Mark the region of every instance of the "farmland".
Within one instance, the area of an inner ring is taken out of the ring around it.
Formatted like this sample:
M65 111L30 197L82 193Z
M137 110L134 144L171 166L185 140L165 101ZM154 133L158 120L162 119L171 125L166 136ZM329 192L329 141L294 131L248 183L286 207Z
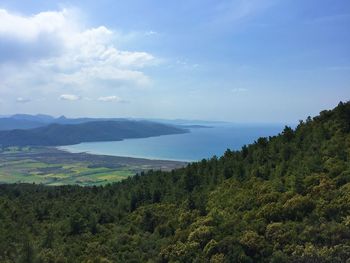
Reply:
M70 153L51 147L8 147L0 149L0 183L30 183L50 185L72 185L76 184L84 186L97 185L104 185L110 183L117 182L142 171L152 170L169 170L184 166L183 162L153 160L142 159L123 157L119 157L100 155L93 155L85 153Z

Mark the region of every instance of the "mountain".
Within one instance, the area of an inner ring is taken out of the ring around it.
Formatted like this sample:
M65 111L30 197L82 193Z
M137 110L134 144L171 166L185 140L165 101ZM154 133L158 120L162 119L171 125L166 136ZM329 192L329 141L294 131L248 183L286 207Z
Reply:
M167 125L176 126L180 128L195 128L206 127L214 125L222 125L228 123L222 122L207 121L189 120L177 120L155 119L133 118L90 118L86 117L80 118L67 118L63 116L56 118L52 116L43 114L32 115L26 114L17 114L10 116L0 116L0 130L29 129L46 126L50 124L79 124L88 122L107 121L123 121L127 120L134 121L142 121L160 123Z
M24 114L16 114L11 116L12 119L20 120L24 120L37 122L48 123L54 122L55 118L49 115L41 114L34 115Z
M4 130L25 129L31 129L46 126L50 124L79 124L89 122L98 121L102 121L115 120L115 121L122 120L126 119L113 118L109 119L105 118L75 118L77 119L66 118L65 116L61 116L57 118L53 117L49 115L39 114L35 115L23 114L16 114L14 115L0 118L0 131Z
M24 114L14 114L16 115L8 116L0 116L0 131L4 130L23 129L31 129L48 125L48 124L53 123L57 120L59 120L49 115L41 114L34 115Z
M185 168L174 170L170 172L152 171L131 177L121 182L103 187L85 187L73 186L51 187L30 184L0 185L0 261L5 262L170 262L296 262L347 263L350 257L350 102L339 104L334 110L321 112L319 116L301 121L295 130L287 127L277 136L259 139L238 151L227 150L223 156L190 164Z
M7 117L5 118L0 118L0 131L4 130L23 129L31 129L44 126L48 124L43 122L30 120L22 119L16 119L11 117Z
M20 130L0 131L0 145L5 146L25 146L29 145L34 146L48 146L69 145L83 142L104 141L116 141L131 138L140 138L172 134L185 133L187 130L168 125L153 122L141 121L120 120L118 121L104 121L86 122L78 124L51 124L47 126L26 130Z

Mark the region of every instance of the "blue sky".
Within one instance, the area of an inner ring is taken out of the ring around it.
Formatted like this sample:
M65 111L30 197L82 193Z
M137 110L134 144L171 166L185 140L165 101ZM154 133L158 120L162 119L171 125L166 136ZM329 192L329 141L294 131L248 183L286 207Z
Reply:
M350 2L346 0L227 0L147 1L143 0L115 1L110 0L90 1L46 1L3 0L0 5L0 114L25 113L45 113L54 115L81 116L176 118L231 121L238 122L294 122L316 114L321 110L334 107L340 100L345 101L350 98Z

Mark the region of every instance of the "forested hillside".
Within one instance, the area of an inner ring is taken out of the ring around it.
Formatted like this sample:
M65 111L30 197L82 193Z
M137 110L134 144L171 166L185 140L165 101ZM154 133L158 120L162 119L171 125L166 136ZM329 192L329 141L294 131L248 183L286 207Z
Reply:
M121 182L103 187L84 187L72 186L48 187L37 185L0 185L0 262L216 262L349 262L350 250L350 102L339 104L334 110L321 112L319 116L302 121L294 131L287 126L277 137L259 138L256 142L237 151L227 150L223 156L191 164L187 167L169 172L153 171L135 176Z
M20 129L0 131L0 146L45 146L52 146L76 144L83 142L108 141L117 141L129 138L141 138L164 135L184 133L188 132L188 130L170 125L147 121L119 120L114 120L104 121L103 120L73 124L59 124L55 123L47 126L30 129Z

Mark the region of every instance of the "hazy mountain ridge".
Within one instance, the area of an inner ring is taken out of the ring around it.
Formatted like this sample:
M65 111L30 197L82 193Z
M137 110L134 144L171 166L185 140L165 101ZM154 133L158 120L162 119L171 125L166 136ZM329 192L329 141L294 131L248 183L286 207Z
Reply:
M57 118L49 115L41 114L34 115L26 114L16 114L14 115L0 118L0 131L2 130L25 129L29 129L41 127L56 123L57 124L79 124L87 122L100 121L112 121L129 120L126 118L71 118L67 118L63 115Z
M24 129L31 129L44 126L48 124L43 122L30 120L20 119L15 119L11 117L7 117L5 118L0 118L0 131L5 130Z
M61 124L55 123L32 129L23 130L19 129L4 131L0 131L0 145L5 146L24 146L29 145L52 146L66 145L75 144L83 142L104 141L116 141L129 138L140 138L163 135L183 133L188 132L188 130L169 125L152 122L142 121L119 120L111 121L100 121L92 121L75 124Z
M41 127L56 123L59 124L79 124L88 122L107 121L144 121L156 123L161 123L167 125L171 125L184 128L192 126L195 128L205 127L209 127L212 125L223 124L227 124L227 122L210 121L190 120L174 119L176 120L168 119L157 119L149 118L151 119L141 118L107 118L103 117L101 118L83 117L77 118L68 118L64 116L56 117L44 114L31 115L29 114L17 114L10 116L0 116L0 130L29 129Z

